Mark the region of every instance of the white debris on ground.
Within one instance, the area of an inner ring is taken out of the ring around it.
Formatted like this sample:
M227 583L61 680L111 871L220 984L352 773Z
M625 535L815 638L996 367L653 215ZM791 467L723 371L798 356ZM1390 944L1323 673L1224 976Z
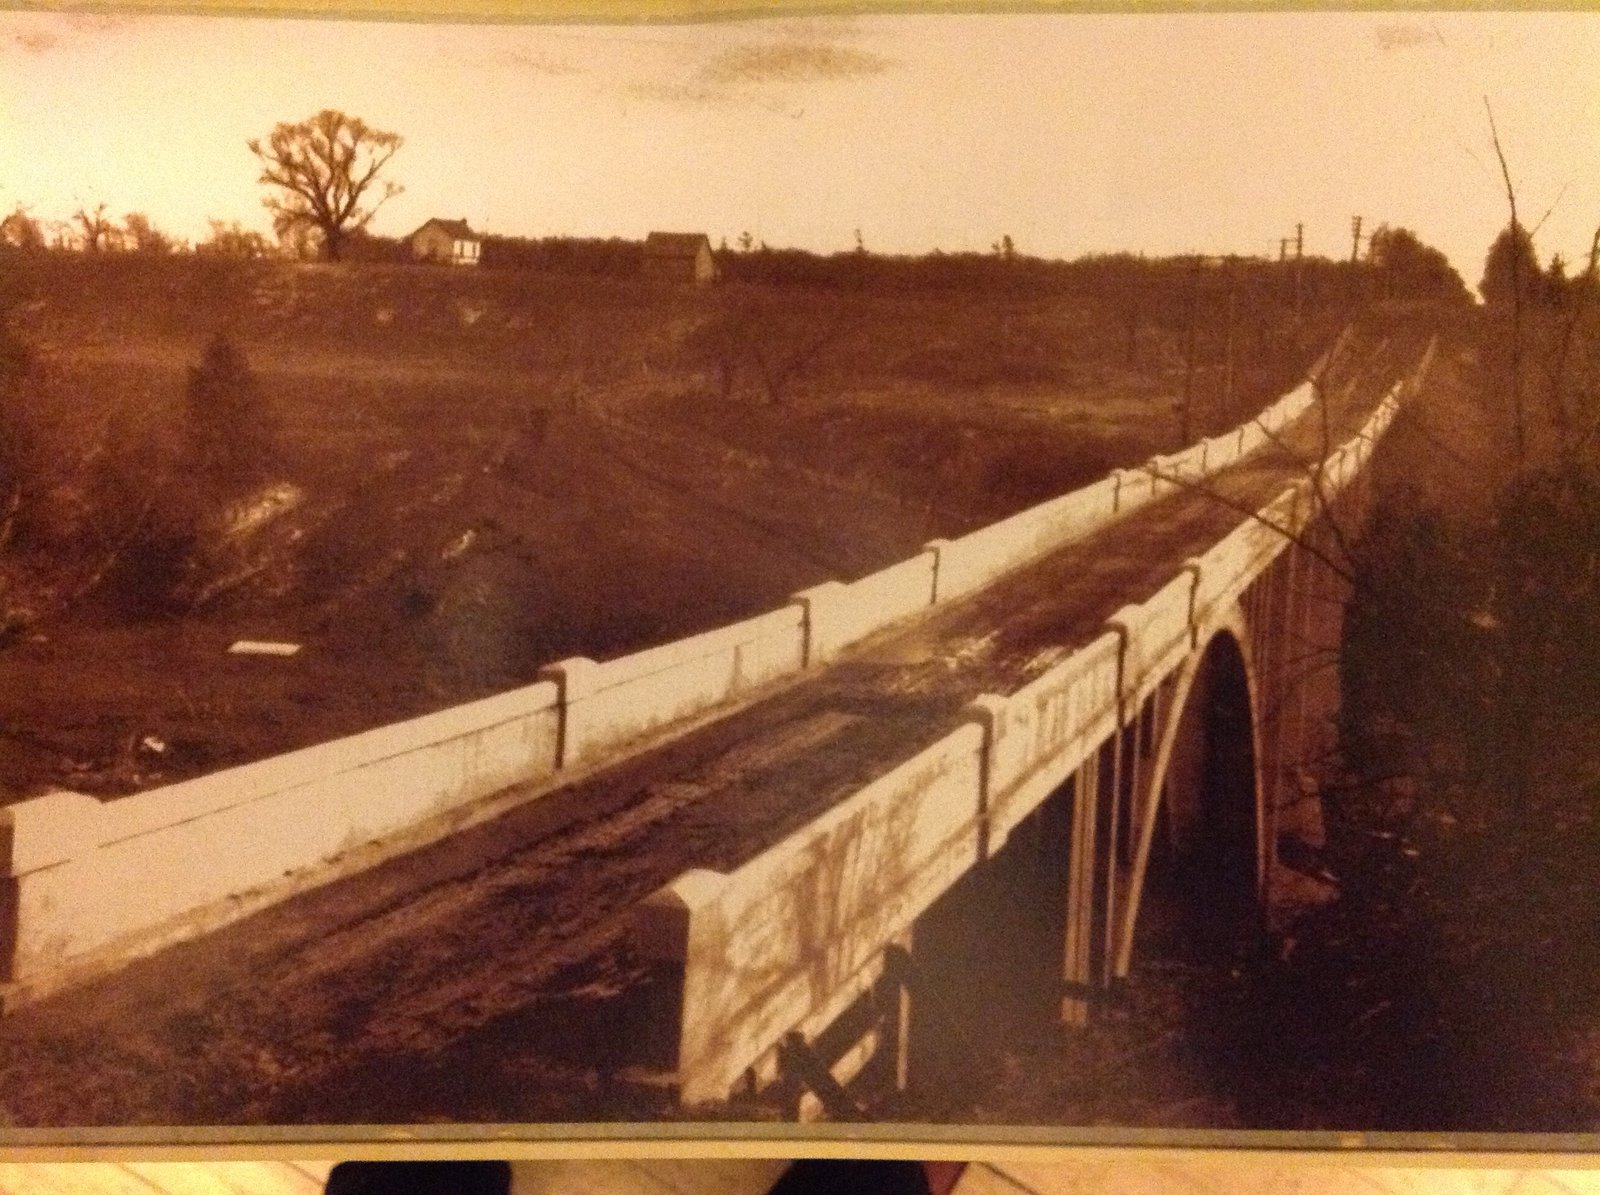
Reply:
M468 529L448 545L441 554L441 558L445 560L453 559L461 555L469 549L477 538L476 530Z
M306 497L305 491L292 483L280 482L262 488L250 497L235 504L227 512L226 535L232 539L249 533L302 504Z
M301 650L301 644L275 641L238 640L229 646L228 654L279 656L284 657L293 656Z

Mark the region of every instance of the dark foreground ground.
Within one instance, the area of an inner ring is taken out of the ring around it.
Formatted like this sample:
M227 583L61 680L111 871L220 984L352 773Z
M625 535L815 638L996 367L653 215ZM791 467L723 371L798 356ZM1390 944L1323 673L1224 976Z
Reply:
M1328 861L1342 879L1341 900L1304 918L1282 937L1239 946L1232 954L1195 958L1177 950L1137 955L1127 1003L1085 1035L1044 1028L971 1050L971 1087L917 1092L885 1113L894 1120L1119 1127L1435 1134L1592 1134L1600 1130L1600 1022L1593 996L1600 982L1600 922L1592 896L1600 877L1596 722L1569 727L1581 748L1552 761L1570 770L1541 795L1545 824L1513 837L1444 827L1426 838L1402 835L1369 811L1336 822Z

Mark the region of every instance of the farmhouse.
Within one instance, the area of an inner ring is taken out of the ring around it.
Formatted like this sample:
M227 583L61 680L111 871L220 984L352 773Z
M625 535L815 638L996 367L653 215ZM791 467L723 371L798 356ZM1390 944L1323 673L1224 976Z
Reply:
M453 264L478 265L482 244L482 237L470 229L465 219L451 220L431 218L409 236L409 240L414 257L419 260Z
M714 281L718 273L709 238L705 234L685 233L651 232L646 238L643 256L643 272L645 277L659 280L703 284Z

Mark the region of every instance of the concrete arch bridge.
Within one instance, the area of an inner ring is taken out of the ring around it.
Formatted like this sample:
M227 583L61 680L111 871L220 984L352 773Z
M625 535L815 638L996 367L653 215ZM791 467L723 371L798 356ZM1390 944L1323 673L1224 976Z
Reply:
M1334 748L1338 652L1349 583L1345 541L1364 517L1366 466L1409 383L1397 382L1354 428L1330 394L1226 473L1197 480L1158 460L1138 483L1177 491L1164 509L1175 525L1187 510L1226 511L1200 551L1152 556L1143 598L1120 606L1026 684L973 696L945 735L734 872L689 871L654 895L640 913L639 940L682 975L675 1080L685 1103L786 1086L800 1115L852 1112L848 1083L866 1068L901 1085L916 1068L960 1068L962 1027L1016 1014L1018 1004L1082 1025L1128 976L1146 905L1159 896L1162 935L1189 950L1218 950L1325 893L1329 882L1304 864L1323 840L1316 770ZM1245 479L1270 468L1273 482L1246 500Z
M697 1105L755 1092L782 1099L795 1114L850 1113L855 1084L896 1083L940 1062L941 1017L984 1018L1002 988L1046 1015L1081 1024L1128 973L1142 925L1219 943L1317 883L1284 864L1291 845L1319 843L1320 811L1306 769L1329 748L1342 606L1341 539L1361 516L1369 458L1433 351L1359 353L1342 338L1301 386L1240 427L1019 514L851 583L827 582L766 615L614 661L562 660L529 687L464 707L111 803L62 792L0 810L0 988L13 1012L0 1025L0 1041L51 1032L50 993L118 972L79 998L159 1051L191 1039L194 1015L173 992L195 990L236 1024L262 1009L259 1052L293 1055L302 1090L335 1091L366 1053L437 1058L488 1033ZM355 1016L332 975L384 975Z

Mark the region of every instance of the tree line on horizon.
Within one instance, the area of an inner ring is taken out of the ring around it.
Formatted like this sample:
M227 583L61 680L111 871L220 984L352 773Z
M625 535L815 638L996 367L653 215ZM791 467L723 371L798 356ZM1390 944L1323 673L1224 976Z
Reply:
M65 221L44 222L20 205L0 220L0 247L28 251L49 249L163 255L185 251L220 257L406 263L415 260L405 239L370 232L376 212L404 190L387 172L404 139L335 109L324 109L303 121L278 123L268 135L244 143L258 163L276 242L236 221L211 220L208 235L192 245L161 231L145 213L131 212L118 222L103 203L81 206ZM858 229L854 250L831 253L768 246L744 231L730 248L725 238L715 252L721 277L730 282L823 289L952 290L1046 294L1108 284L1119 290L1140 290L1152 275L1165 276L1176 261L1196 277L1222 266L1234 284L1241 269L1256 279L1293 273L1296 304L1303 303L1306 287L1329 290L1331 279L1342 280L1336 289L1351 289L1346 276L1366 266L1383 298L1464 298L1466 288L1446 258L1407 229L1382 227L1370 239L1366 262L1337 262L1314 256L1273 263L1260 258L1180 256L1161 260L1128 253L1097 254L1067 262L1020 253L1009 232L995 239L990 253L932 251L918 256L869 253ZM620 238L490 236L484 238L479 268L527 270L621 278L639 274L643 242Z
M1370 236L1365 260L1338 261L1312 256L1272 262L1263 258L1181 255L1159 258L1124 252L1093 254L1070 262L1021 254L1009 233L998 237L989 253L933 250L920 256L869 253L858 229L854 250L826 254L794 248L774 249L743 231L731 248L724 237L714 256L726 281L823 289L964 290L1039 293L1081 290L1099 283L1121 291L1140 290L1152 274L1166 278L1176 263L1195 277L1221 268L1235 287L1241 270L1254 280L1292 274L1296 305L1303 303L1306 288L1350 291L1353 298L1461 300L1470 294L1447 258L1408 229L1384 225ZM103 203L81 206L65 221L42 221L21 204L0 220L0 248L29 251L47 249L163 255L185 251L234 259L281 257L296 260L408 263L416 260L404 238L373 234L369 225L382 206L405 189L387 174L405 139L336 109L324 109L299 122L279 122L266 137L244 142L259 164L264 206L271 215L276 242L238 222L212 219L207 236L192 245L159 229L145 213L131 212L118 222ZM489 236L485 236L479 267L625 278L639 274L643 242L622 238ZM1571 286L1594 285L1594 253L1584 274L1568 279L1568 265L1557 254L1547 269L1519 260L1524 273L1542 278L1541 293L1552 301ZM1512 212L1512 222L1492 251L1479 292L1488 300L1514 229L1522 232L1518 258L1532 256L1531 240Z

